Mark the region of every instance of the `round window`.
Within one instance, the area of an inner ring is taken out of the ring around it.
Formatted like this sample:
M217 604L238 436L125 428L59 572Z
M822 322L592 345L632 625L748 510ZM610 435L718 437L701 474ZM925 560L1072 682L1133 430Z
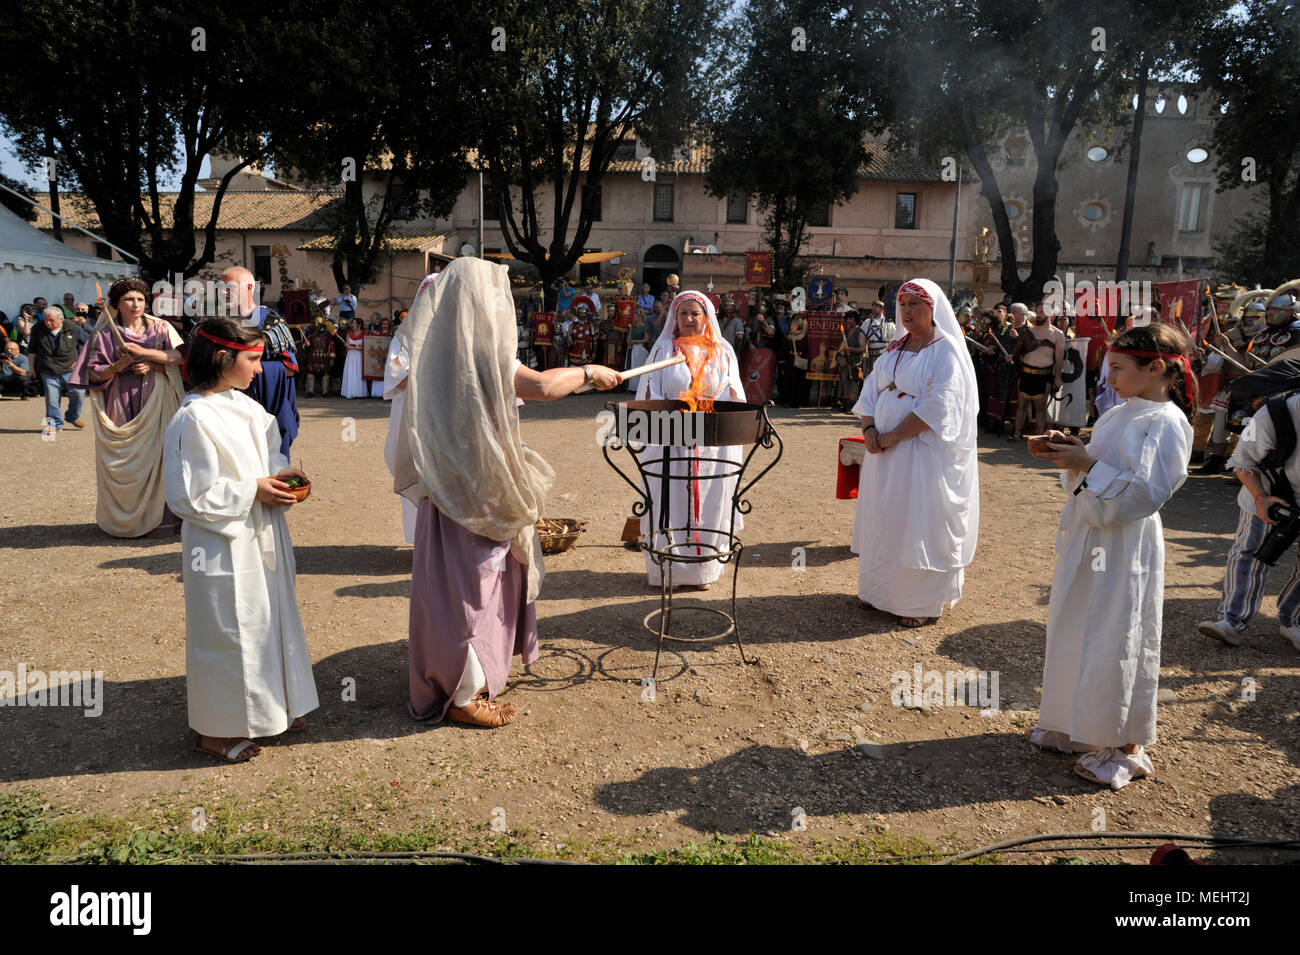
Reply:
M1105 205L1099 202L1089 202L1084 205L1081 211L1084 218L1090 221L1098 221L1105 215Z
M1188 161L1194 164L1200 164L1206 162L1210 156L1204 148L1197 147L1192 149L1187 152L1186 157Z
M1022 208L1017 202L1006 202L1004 205L1005 211L1008 219L1011 220L1017 219L1022 213Z
M1107 159L1109 155L1108 150L1101 146L1094 146L1087 151L1086 156L1092 161L1100 163Z

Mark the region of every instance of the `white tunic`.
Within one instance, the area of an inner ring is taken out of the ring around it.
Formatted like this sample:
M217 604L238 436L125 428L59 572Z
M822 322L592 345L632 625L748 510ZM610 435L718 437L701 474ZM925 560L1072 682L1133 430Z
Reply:
M229 390L206 396L188 394L166 430L164 456L168 505L182 520L182 556L186 614L186 653L189 724L199 734L216 737L266 737L284 733L292 720L313 710L319 705L295 591L295 562L283 507L268 507L256 501L256 479L274 474L289 464L281 452L277 420L244 393Z
M1108 411L1097 423L1087 450L1098 461L1083 480L1085 486L1067 500L1056 542L1057 563L1051 592L1039 727L1068 734L1076 742L1104 747L1156 742L1156 699L1159 679L1164 550L1159 509L1185 481L1193 433L1185 416L1173 402L1131 398ZM1079 483L1067 472L1061 474L1062 485L1072 493Z
M389 423L384 452L385 463L391 473L395 473L398 436L402 427L407 391L402 385L406 382L409 372L409 352L401 336L394 335L390 343L385 369L382 397L391 401ZM417 504L400 494L404 537L407 543L413 543L417 514Z
M862 464L852 543L859 559L859 599L898 616L940 616L945 602L954 603L961 597L963 569L974 556L978 530L978 480L976 451L964 431L968 409L963 375L964 347L942 336L916 354L897 347L879 357L852 413L873 418L879 433L891 432L912 412L930 428L878 454L867 454Z
M725 459L736 463L733 467L713 461L698 461L698 472L689 461L673 462L673 475L699 474L699 482L674 481L670 483L669 527L684 527L687 523L689 502L691 526L737 532L744 528L740 512L735 512L734 528L731 523L732 499L737 483L735 477L707 479L724 470L735 470L743 460L744 448L737 446L668 449L670 455ZM691 376L686 364L682 363L642 376L637 400L675 400L691 387ZM739 381L733 350L722 342L716 362L721 365L709 379L719 383L711 399L745 402L743 391L738 393L734 383ZM707 584L718 579L727 565L717 560L709 560L699 563L674 563L671 574L673 584ZM709 543L726 551L727 545L719 535L705 532L692 533L687 547L687 535L680 531L671 535L671 542L680 544L675 553L693 556L710 554ZM657 529L662 506L660 481L647 478ZM661 585L661 568L647 555L645 561L650 585ZM648 364L672 356L671 347L659 342L650 352ZM665 448L649 444L641 457L645 464L662 458ZM670 543L669 536L657 531L651 541L653 549L666 549ZM647 514L641 521L642 534L649 533ZM651 464L652 470L661 471L661 465Z
M357 339L348 336L347 354L345 358L341 388L341 397L348 398L365 398L369 393L369 388L363 377L363 354L362 347Z

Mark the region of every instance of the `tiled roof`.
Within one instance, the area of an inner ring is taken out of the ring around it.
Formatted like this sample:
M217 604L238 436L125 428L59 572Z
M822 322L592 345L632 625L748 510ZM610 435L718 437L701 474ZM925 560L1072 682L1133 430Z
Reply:
M313 191L227 191L222 199L218 229L244 231L266 230L319 232L326 227L325 208L341 198L336 194ZM80 195L60 194L60 213L78 225L93 232L100 230L100 223L92 205ZM209 218L215 193L194 192L194 227L201 229ZM165 193L159 196L164 223L170 221L170 211L177 198L177 193ZM52 216L38 208L35 227L47 230L52 229ZM49 205L48 193L38 193L34 196L42 205Z
M872 180L914 182L943 182L940 165L927 162L904 150L892 151L886 143L870 142L865 144L868 158L859 172L860 177ZM695 150L696 158L690 160L657 162L656 173L687 175L705 175L709 168L710 154L706 147ZM641 174L643 167L641 159L613 161L608 169L611 174ZM973 174L968 169L963 172L963 178L975 181Z
M399 227L392 227L388 237L389 246L396 252L418 252L441 251L443 242L455 233L451 231L440 232ZM298 246L299 250L314 251L331 251L334 247L334 237L326 233Z
M940 165L924 161L908 151L892 150L887 143L870 142L865 144L869 158L859 172L861 177L874 180L920 182L943 182ZM968 178L968 171L963 171L963 178Z
M708 163L700 160L683 161L675 160L657 161L655 166L656 174L661 173L684 175L704 175L708 170ZM642 160L616 160L610 163L609 173L635 173L639 175L644 168Z

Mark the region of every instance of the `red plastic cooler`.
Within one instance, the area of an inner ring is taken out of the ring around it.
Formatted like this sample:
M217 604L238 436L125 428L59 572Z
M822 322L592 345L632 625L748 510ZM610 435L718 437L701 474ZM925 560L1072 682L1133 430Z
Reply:
M840 439L838 447L836 491L836 499L856 499L858 496L861 462L865 456L865 439L861 436Z

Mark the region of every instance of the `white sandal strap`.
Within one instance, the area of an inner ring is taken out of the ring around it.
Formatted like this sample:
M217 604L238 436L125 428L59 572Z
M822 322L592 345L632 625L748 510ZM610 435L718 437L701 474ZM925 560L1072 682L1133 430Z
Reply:
M227 760L233 761L237 760L237 757L247 749L255 745L249 738L241 741L226 751L225 756Z

